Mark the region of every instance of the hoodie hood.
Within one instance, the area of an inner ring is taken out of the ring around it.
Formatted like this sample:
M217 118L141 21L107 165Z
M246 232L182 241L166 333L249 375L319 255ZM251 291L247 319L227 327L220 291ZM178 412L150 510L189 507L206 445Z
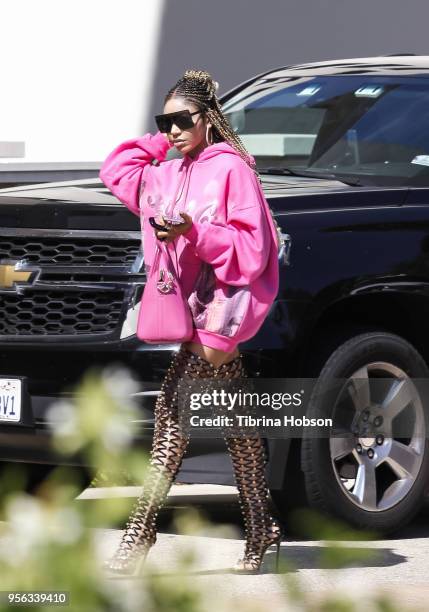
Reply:
M188 154L184 154L184 158L189 162L194 162L199 163L204 162L220 154L225 154L225 153L241 157L236 149L226 141L222 141L206 146L205 148L192 158ZM254 157L248 153L248 157L251 163L255 163Z

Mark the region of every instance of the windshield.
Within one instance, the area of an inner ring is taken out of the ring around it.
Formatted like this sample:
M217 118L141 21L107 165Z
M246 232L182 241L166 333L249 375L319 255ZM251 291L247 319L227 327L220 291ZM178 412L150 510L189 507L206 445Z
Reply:
M422 77L412 77L352 75L313 77L300 77L292 76L265 82L266 78L250 85L223 104L223 111L249 152L254 156L260 171L269 168L289 168L298 174L300 170L310 170L322 173L360 177L361 184L429 185L429 79Z

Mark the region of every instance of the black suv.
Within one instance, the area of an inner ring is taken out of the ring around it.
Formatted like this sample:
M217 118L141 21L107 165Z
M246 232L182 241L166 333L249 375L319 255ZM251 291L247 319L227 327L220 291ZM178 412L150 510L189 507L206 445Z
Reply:
M283 67L257 75L221 97L224 112L257 162L267 199L285 235L285 246L279 256L280 290L260 333L241 346L250 377L316 377L320 390L339 378L348 382L337 398L344 410L344 437L268 439L269 461L267 476L274 501L282 512L307 503L360 527L389 531L409 521L424 500L429 470L426 415L422 395L409 392L409 380L428 377L429 342L429 58L409 55L341 60ZM1 329L0 459L51 464L59 461L50 448L46 411L53 400L64 395L89 366L121 362L141 381L141 439L150 445L153 421L153 402L176 345L149 346L135 338L136 314L145 281L138 220L96 179L1 189L0 285ZM223 440L192 440L178 481L233 484L232 470L208 471L202 475L190 468L193 455L224 452ZM364 423L378 421L390 428L390 436L368 436ZM328 405L315 397L311 405L312 412L326 417L334 412L337 401ZM371 398L373 380L388 380L383 397ZM408 437L394 435L397 416L408 422Z

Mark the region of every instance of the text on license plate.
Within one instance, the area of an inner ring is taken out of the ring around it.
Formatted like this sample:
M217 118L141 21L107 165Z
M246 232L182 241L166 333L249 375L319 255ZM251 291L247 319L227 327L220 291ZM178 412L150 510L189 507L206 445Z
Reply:
M21 399L22 383L21 379L0 378L0 421L19 421L21 414Z

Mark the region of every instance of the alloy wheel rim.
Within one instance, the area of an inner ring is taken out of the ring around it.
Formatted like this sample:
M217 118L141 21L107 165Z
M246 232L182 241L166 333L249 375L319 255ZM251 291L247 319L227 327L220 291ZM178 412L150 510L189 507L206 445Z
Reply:
M356 370L345 382L339 394L334 407L334 418L336 409L345 402L352 408L348 417L351 421L342 428L341 436L331 437L329 443L331 462L337 480L343 494L359 508L366 511L379 512L388 510L402 501L410 491L422 466L425 441L425 425L423 407L419 394L413 382L401 368L386 362L372 362ZM394 428L399 418L406 418L411 424L406 439L397 435ZM386 379L378 387L378 395L377 402L372 401L374 381L381 378ZM370 427L370 431L365 426L366 422Z

